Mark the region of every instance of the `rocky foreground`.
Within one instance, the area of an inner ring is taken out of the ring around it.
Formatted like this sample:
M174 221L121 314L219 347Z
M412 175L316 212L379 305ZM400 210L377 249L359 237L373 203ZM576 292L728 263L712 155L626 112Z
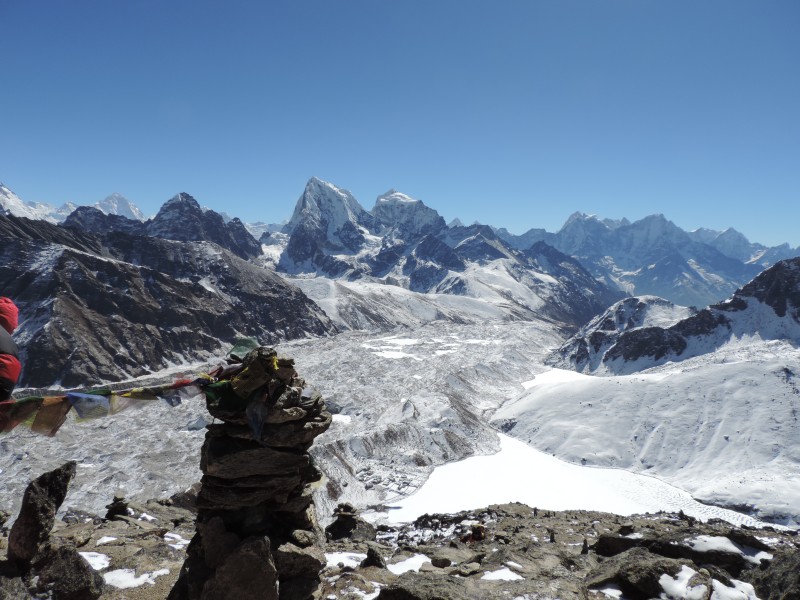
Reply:
M326 564L316 599L447 600L621 597L625 598L760 599L800 599L800 539L797 532L770 528L740 529L720 520L703 523L679 514L661 514L626 517L586 511L555 512L516 504L503 504L479 510L446 515L425 515L412 524L400 526L370 525L344 504L339 507L337 519L327 527ZM46 570L33 577L21 578L9 572L9 561L1 561L0 598L42 598L160 600L167 597L186 558L186 547L194 532L196 489L167 500L150 501L142 505L115 498L104 518L70 510L54 523L47 545L51 559ZM8 546L7 529L0 541L4 555Z

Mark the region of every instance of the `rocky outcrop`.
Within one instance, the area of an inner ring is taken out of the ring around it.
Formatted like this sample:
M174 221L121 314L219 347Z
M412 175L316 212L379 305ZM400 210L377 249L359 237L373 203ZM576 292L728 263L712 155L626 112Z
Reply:
M76 462L70 461L59 468L38 477L28 485L23 498L22 508L9 534L8 558L16 563L21 570L26 571L49 550L49 536L55 520L55 515L65 498L69 484L76 472Z
M328 540L334 540L349 539L356 542L374 541L376 537L376 532L374 526L360 518L355 508L350 503L341 503L334 510L334 521L325 529L325 533Z
M308 451L314 439L330 426L331 416L318 394L307 392L290 359L278 359L272 350L258 347L245 357L242 365L225 379L207 388L207 404L210 414L223 422L209 426L201 458L202 480L197 499L197 528L179 579L169 596L173 600L248 598L306 600L313 597L320 583L320 573L325 563L321 547L323 540L312 499L312 486L322 477L313 465Z
M76 463L71 461L50 472L44 473L30 483L25 492L21 509L8 537L7 562L0 565L0 598L13 598L44 597L56 600L96 600L104 591L104 581L80 555L72 542L53 537L52 532L56 514L64 500L69 484L76 472Z

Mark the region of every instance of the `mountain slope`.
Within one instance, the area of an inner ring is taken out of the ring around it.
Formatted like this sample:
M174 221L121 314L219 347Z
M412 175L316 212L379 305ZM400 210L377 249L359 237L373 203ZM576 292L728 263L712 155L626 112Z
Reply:
M280 339L332 333L335 329L321 311L297 289L273 273L246 262L222 248L206 242L188 243L138 237L117 233L104 238L45 223L0 216L0 229L6 241L1 249L0 287L18 303L21 312L20 327L14 335L22 352L23 372L20 385L39 386L61 385L67 387L125 379L160 370L171 364L207 359L241 336L250 336L271 344Z

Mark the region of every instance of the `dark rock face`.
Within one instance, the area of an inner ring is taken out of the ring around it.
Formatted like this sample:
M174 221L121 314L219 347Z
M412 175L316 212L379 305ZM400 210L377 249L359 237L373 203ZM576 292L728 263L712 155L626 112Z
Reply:
M0 287L21 306L21 332L28 340L22 348L21 386L45 387L58 380L63 386L76 386L99 380L113 381L166 367L169 361L202 360L219 351L221 343L233 343L240 334L268 342L309 335L324 335L335 330L323 312L303 294L274 273L247 262L225 250L204 242L178 242L116 233L101 237L41 222L0 216L0 232L7 234L0 255Z
M241 258L248 259L262 254L260 245L236 218L227 224L219 213L209 210L203 211L195 199L185 193L180 193L163 205L155 217L145 224L148 236L181 241L209 241L229 250Z
M8 557L24 570L28 570L33 562L39 560L49 549L49 536L55 520L55 516L66 495L68 486L76 472L76 463L71 461L56 469L40 476L29 484L25 492L21 509L18 517L11 529L8 542Z
M201 458L202 480L196 503L198 511L195 535L187 550L187 558L178 581L170 595L171 599L259 598L281 600L307 600L315 596L325 559L321 549L322 533L316 520L311 487L322 476L312 465L308 450L314 437L324 432L332 421L319 394L303 394L304 382L298 378L290 359L278 359L271 349L258 348L244 357L241 369L207 389L207 409L223 423L209 426Z
M100 235L112 232L122 232L132 235L146 236L147 232L145 224L140 221L113 214L107 214L94 207L88 206L82 206L77 208L64 220L63 225L66 227Z
M800 323L800 258L796 258L779 262L765 271L758 277L743 287L740 294L744 296L751 296L771 307L777 316L784 317L788 315L796 321Z

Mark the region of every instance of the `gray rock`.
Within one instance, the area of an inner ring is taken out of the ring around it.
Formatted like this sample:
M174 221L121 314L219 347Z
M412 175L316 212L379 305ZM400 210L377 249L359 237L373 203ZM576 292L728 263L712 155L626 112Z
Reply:
M660 577L665 574L674 577L681 569L685 565L697 571L697 566L689 560L683 560L668 558L654 554L643 548L633 548L606 560L586 576L586 585L590 588L612 583L617 584L626 596L635 599L657 598L663 590L659 582ZM710 592L710 578L705 578L709 580L704 582Z
M56 513L63 502L70 482L76 473L76 462L70 461L56 469L43 474L29 484L25 491L19 515L11 529L8 542L8 558L25 570L29 565L47 550L49 536L55 519Z
M773 559L766 568L753 570L745 576L753 585L759 598L763 600L800 600L800 550L776 553Z
M376 600L474 600L487 597L477 591L469 581L451 577L444 578L431 573L420 573L412 575L404 574L396 582L381 589Z
M27 600L31 597L26 587L20 578L15 578L0 576L0 600Z
M302 548L286 542L273 552L274 561L280 577L281 586L284 580L300 577L312 578L318 586L320 572L325 566L326 562L324 554L321 549L314 546Z
M360 565L362 568L371 567L376 567L382 569L386 569L386 563L382 555L381 547L376 542L366 542L367 550L367 555Z
M80 556L75 548L70 546L62 546L48 552L43 558L36 563L35 568L38 578L37 589L51 593L52 600L95 600L102 595L104 588L103 578Z

